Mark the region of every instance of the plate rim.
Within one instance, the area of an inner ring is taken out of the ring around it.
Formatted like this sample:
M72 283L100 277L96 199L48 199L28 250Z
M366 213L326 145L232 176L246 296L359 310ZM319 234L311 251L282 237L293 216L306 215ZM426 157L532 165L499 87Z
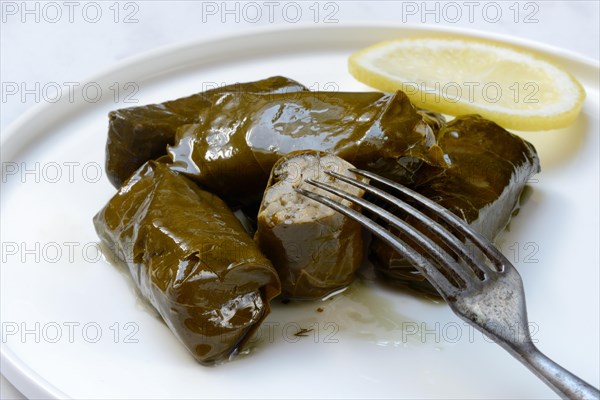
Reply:
M216 34L208 38L194 39L177 43L172 43L138 53L118 61L110 67L104 68L80 82L94 82L103 81L108 78L162 57L187 52L195 55L191 59L202 60L204 55L192 50L205 46L238 41L252 41L258 38L279 33L298 35L305 31L325 31L329 32L343 30L353 31L371 29L398 31L398 33L415 31L425 34L448 34L467 37L474 37L519 47L570 62L575 62L590 74L600 74L600 61L573 51L535 41L501 33L490 32L469 28L423 24L407 24L388 22L384 23L373 21L361 21L317 26L310 23L302 23L292 26L279 25L247 28L234 32ZM0 361L2 375L22 393L29 398L48 398L52 399L69 398L67 395L22 361L5 342L0 345ZM23 128L30 124L33 120L63 104L68 97L61 94L61 100L53 103L47 102L34 105L19 116L5 129L0 140L1 154L0 159L4 162L10 160L24 148L28 148L31 140L37 136L37 129L31 129L32 133L22 132ZM12 149L17 133L22 144L15 150ZM332 39L326 37L327 42L336 45ZM598 90L598 81L594 80L597 86L593 89ZM140 80L146 80L149 76L143 76Z
M303 31L324 30L322 31L373 29L384 29L404 31L420 31L424 33L447 34L481 38L495 42L518 46L537 53L542 53L571 62L575 62L585 69L595 70L596 74L600 73L600 61L576 52L533 40L521 38L507 34L483 31L471 28L467 28L424 24L380 23L373 21L360 21L356 22L318 25L303 22L293 26L284 26L280 25L255 27L234 32L228 32L217 34L208 38L202 38L164 45L135 54L118 61L113 65L97 72L79 81L84 82L95 82L151 60L203 46L242 39L247 40L252 38L280 33L299 33ZM59 102L49 102L36 104L17 117L4 131L0 143L4 146L18 130L36 116L66 101L66 96L61 94ZM79 94L81 85L75 90ZM199 55L196 59L203 58ZM600 83L596 77L596 83Z

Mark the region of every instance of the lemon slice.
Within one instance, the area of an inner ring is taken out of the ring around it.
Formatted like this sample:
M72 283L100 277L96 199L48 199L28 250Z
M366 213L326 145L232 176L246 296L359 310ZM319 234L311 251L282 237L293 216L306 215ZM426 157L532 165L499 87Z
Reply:
M500 124L506 128L520 130L544 130L564 127L572 123L580 112L586 94L582 86L571 74L552 64L531 54L509 47L474 39L412 38L382 42L352 54L349 60L349 72L361 82L380 90L389 92L403 90L415 105L450 115L477 113Z

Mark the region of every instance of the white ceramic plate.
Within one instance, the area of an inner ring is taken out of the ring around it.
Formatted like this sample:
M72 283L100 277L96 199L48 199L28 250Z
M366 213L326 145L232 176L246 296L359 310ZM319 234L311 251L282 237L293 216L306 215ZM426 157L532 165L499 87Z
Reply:
M133 58L92 79L102 90L102 98L95 103L93 88L85 95L76 89L71 100L65 93L58 102L39 106L18 120L3 136L1 302L2 340L2 372L28 397L117 398L435 398L545 398L555 396L524 367L494 344L457 319L444 305L368 285L328 302L299 305L276 305L250 355L211 369L196 364L165 326L137 300L126 277L100 258L91 218L115 192L98 167L103 165L108 110L131 105L124 102L127 93L141 105L178 97L225 83L254 80L278 74L291 77L317 90L368 90L348 74L345 61L351 52L380 40L419 34L479 36L514 44L556 61L577 76L588 92L579 122L565 130L527 134L540 153L543 171L531 184L532 194L501 240L501 247L522 273L535 340L547 355L598 387L599 367L598 185L599 179L598 65L573 54L534 43L473 32L421 27L356 25L269 30L172 47ZM299 328L313 328L306 338L293 335ZM121 90L115 102L116 81Z

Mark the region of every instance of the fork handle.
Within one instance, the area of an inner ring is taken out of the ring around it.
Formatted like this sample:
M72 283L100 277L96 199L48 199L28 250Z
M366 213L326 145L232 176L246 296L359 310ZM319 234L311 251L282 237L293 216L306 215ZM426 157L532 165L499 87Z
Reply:
M591 385L570 372L556 363L545 355L539 349L530 343L520 348L511 350L516 351L519 360L532 371L561 397L567 399L600 399L600 391Z

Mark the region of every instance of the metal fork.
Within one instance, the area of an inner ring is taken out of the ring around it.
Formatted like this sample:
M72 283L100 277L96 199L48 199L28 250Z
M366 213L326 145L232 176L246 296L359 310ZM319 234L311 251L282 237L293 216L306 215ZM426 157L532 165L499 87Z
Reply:
M466 243L450 232L450 230L407 203L378 188L352 178L333 172L325 172L342 181L360 188L406 212L422 224L462 261L458 260L421 232L378 205L348 193L332 185L312 180L305 180L310 184L361 206L403 233L421 248L423 255L387 229L355 210L325 196L300 188L295 191L328 206L355 220L385 241L394 249L407 258L428 280L438 290L455 314L491 338L526 366L560 396L564 398L599 399L600 391L554 362L538 350L532 342L529 330L522 279L516 269L493 244L452 213L438 204L406 187L367 171L356 169L350 171L393 189L416 202L439 218L461 237L475 246L481 252L476 256Z

